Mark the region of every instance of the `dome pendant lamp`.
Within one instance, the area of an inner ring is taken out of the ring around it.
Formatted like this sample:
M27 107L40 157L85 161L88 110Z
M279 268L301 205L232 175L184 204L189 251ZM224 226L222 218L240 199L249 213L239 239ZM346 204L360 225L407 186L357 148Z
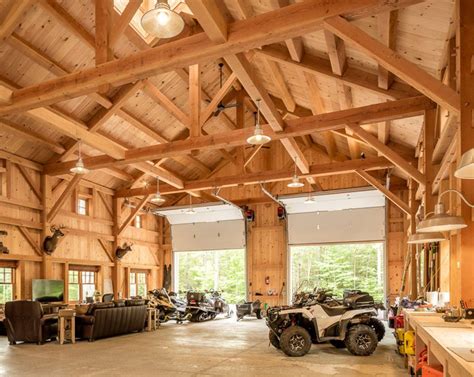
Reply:
M260 120L260 100L257 100L257 115L255 127L254 134L248 138L247 139L247 143L253 145L262 145L267 143L271 141L271 137L268 137L270 136L264 134L262 127L261 129Z
M181 33L184 28L184 22L181 16L177 13L171 10L167 0L158 0L156 3L155 8L145 13L141 20L141 24L144 30L151 35L158 38L171 38L176 36Z
M79 175L83 175L89 173L89 169L86 168L83 161L81 153L81 147L82 143L79 139L78 148L78 159L74 167L70 169L70 172Z
M154 195L151 200L151 202L157 204L161 204L165 202L167 200L161 195L159 187L159 177L157 177L157 191Z
M287 187L292 188L299 188L304 187L304 183L300 181L300 180L297 174L297 159L295 156L294 173L293 177L290 183L288 183Z

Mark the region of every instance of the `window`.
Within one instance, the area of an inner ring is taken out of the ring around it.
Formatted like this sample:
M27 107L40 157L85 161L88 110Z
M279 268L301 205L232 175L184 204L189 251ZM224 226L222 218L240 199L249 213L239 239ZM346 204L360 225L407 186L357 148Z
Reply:
M69 270L69 296L68 298L70 302L74 302L85 301L87 297L93 297L95 290L96 271L80 270Z
M137 296L146 297L147 295L147 273L145 272L131 272L130 275L130 296L133 297Z
M136 215L134 224L136 228L142 228L142 221L141 216L137 216Z
M291 291L292 295L300 286L302 291L318 287L330 289L336 296L342 297L344 289L358 289L368 292L377 300L383 300L384 292L384 248L383 243L372 243L340 244L294 246L290 247L290 257Z
M14 286L13 288L14 280L14 268L8 267L0 267L0 304L3 304L14 299Z
M202 291L211 289L224 291L223 296L227 302L234 304L246 299L245 254L245 249L231 249L225 250L174 252L175 265L174 278L176 291L182 291L195 290Z
M77 213L80 215L88 215L88 199L83 198L79 198L77 202Z

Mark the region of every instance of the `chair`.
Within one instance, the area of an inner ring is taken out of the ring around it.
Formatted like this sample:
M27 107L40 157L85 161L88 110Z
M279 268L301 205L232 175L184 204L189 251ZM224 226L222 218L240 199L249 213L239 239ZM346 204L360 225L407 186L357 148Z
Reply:
M114 298L114 294L112 293L107 293L102 296L102 302L105 303L112 302Z
M5 303L5 318L4 323L7 331L7 335L10 345L15 345L17 341L30 342L35 342L42 345L47 340L57 337L57 314L52 314L44 315L40 302L26 301L13 301Z

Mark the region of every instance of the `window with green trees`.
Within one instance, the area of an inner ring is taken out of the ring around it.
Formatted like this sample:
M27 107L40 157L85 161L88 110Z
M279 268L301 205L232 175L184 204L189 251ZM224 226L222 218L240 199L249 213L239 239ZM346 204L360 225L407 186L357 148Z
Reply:
M4 304L8 301L13 301L13 289L14 273L14 269L9 267L0 267L0 304Z
M212 289L223 291L223 296L228 303L236 303L246 298L245 257L245 250L241 249L233 250L200 251L184 252L175 252L175 289L179 292L184 292L190 290L204 291Z
M358 243L353 244L309 245L291 247L291 289L292 295L301 285L305 291L314 287L330 289L337 296L342 297L344 289L358 289L368 292L377 300L383 300L384 292L384 243Z

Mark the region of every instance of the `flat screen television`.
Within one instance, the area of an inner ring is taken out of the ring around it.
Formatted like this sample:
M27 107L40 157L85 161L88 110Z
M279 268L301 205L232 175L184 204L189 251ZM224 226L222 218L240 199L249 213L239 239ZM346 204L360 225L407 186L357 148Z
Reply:
M64 302L64 281L62 280L36 279L32 279L32 296L33 300L45 303L54 302Z

